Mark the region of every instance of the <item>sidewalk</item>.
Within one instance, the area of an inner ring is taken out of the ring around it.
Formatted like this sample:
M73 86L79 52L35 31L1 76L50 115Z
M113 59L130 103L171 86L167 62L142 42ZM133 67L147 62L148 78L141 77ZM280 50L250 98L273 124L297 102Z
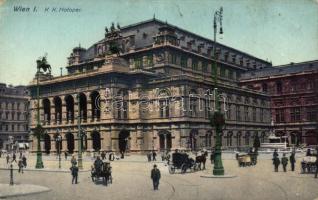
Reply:
M46 187L42 186L27 184L17 184L12 186L8 184L4 184L0 183L0 198L15 197L19 196L23 196L32 194L36 194L50 191L50 189Z

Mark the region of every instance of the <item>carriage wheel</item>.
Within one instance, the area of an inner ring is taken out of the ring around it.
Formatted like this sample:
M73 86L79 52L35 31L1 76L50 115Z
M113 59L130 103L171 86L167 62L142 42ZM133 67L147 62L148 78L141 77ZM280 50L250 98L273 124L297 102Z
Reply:
M169 172L170 174L174 174L175 172L175 167L171 166L169 166Z
M188 168L186 164L182 164L181 167L181 173L183 173L181 174L186 173L187 169Z

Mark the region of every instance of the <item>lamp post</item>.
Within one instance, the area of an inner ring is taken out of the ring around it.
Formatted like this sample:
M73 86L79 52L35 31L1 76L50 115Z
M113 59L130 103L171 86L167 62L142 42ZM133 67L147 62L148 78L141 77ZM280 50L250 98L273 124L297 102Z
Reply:
M80 94L77 94L78 110L77 122L78 128L78 165L79 169L83 169L82 158L82 138L81 123L81 119L80 102Z
M221 138L222 128L224 124L225 123L223 114L220 111L220 104L218 92L217 87L217 65L216 46L216 42L217 26L218 22L220 26L219 34L223 34L222 23L222 19L223 9L221 6L220 10L215 11L214 16L213 24L214 34L214 46L213 50L214 60L214 66L213 70L214 76L214 84L215 90L214 88L215 106L215 110L213 114L210 119L213 126L215 126L216 138L215 144L214 161L213 175L224 175L224 170L222 162L221 147L222 146L221 142Z
M42 60L40 60L40 59L36 61L37 63L37 72L36 76L37 86L37 123L34 133L37 138L37 157L36 164L35 168L44 168L42 157L41 145L40 143L41 137L43 133L43 129L40 123L40 105L39 90L40 92L39 85L39 80L40 70L43 66L43 61L45 57L44 56Z
M56 136L56 141L58 145L58 149L59 163L59 169L61 169L61 147L62 137L59 133L57 137Z

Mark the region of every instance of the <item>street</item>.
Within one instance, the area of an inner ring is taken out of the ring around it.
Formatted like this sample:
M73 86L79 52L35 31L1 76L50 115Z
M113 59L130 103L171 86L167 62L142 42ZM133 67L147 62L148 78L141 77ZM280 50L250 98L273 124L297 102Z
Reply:
M214 199L275 199L280 200L291 199L313 200L318 197L318 179L314 179L312 174L300 174L300 163L298 158L296 171L291 173L290 168L287 173L282 172L282 166L278 173L273 172L272 162L269 155L261 155L257 165L251 167L239 168L236 160L233 159L233 155L224 155L225 159L223 163L227 174L235 175L237 177L231 178L203 178L200 176L210 174L212 170L210 162L207 162L207 170L192 173L180 174L169 174L167 167L164 163L160 162L157 163L162 175L158 191L153 191L150 175L153 164L146 162L145 156L134 155L125 158L125 160L112 162L113 172L113 184L106 186L100 183L96 184L92 182L89 170L79 173L79 185L71 184L71 174L67 172L27 171L23 174L19 174L15 170L14 175L15 184L31 184L44 186L51 189L50 191L38 194L9 198L12 199L53 199L63 200L74 199L100 199L102 198L124 200L125 199L171 199L175 200ZM9 173L5 170L0 170L1 183L7 183L9 180ZM86 159L83 166L87 169L92 162ZM44 162L58 165L57 161L51 160L50 162L44 159ZM66 168L70 161L63 161L62 167ZM6 162L2 157L1 162Z

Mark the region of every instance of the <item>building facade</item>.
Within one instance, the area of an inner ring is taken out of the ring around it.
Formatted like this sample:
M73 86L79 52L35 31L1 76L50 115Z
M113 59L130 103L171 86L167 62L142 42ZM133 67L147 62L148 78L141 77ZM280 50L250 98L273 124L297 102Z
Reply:
M242 77L241 84L246 87L269 94L271 97L272 118L274 122L275 133L279 136L288 136L289 144L298 146L302 144L307 145L318 145L317 119L318 99L318 60L299 63L293 63L286 65L273 67L246 73Z
M23 143L27 144L29 136L29 116L28 118L29 113L28 109L29 103L29 94L27 88L24 86L15 86L15 87L1 83L0 86L0 149L11 150L18 147L19 143Z
M45 130L42 145L42 150L48 153L57 151L58 145L55 139L60 133L63 139L61 146L63 151L73 152L77 151L79 143L83 145L85 151L97 151L104 150L111 151L128 150L132 152L137 152L153 150L176 149L196 150L213 146L215 139L215 132L209 121L209 114L214 108L214 102L213 90L217 88L222 100L221 106L226 118L226 123L222 135L223 146L230 148L245 147L252 146L255 136L261 137L261 141L265 141L270 129L270 99L268 95L238 86L241 74L249 70L260 69L268 67L270 63L229 47L212 41L195 34L155 19L127 26L115 28L114 24L110 27L105 29L105 37L87 49L76 46L68 59L67 75L56 77L41 73L40 80L40 118ZM30 83L31 95L31 106L32 128L36 126L36 80ZM218 85L213 80L212 64L214 60L213 52L216 52ZM33 145L34 151L37 145Z

